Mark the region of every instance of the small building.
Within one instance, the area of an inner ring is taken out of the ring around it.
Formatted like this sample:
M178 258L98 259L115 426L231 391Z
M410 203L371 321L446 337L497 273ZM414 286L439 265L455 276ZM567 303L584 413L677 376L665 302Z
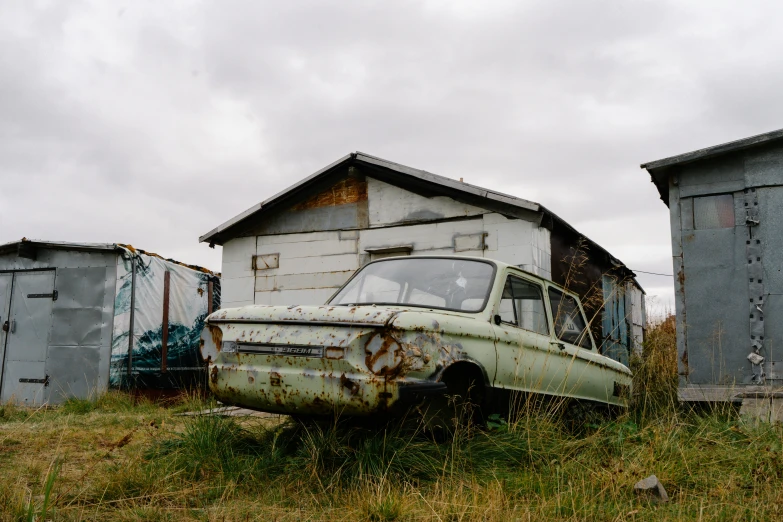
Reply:
M670 212L673 257L680 398L686 401L737 401L783 386L783 129L643 164Z
M644 325L644 293L630 269L600 246L588 239L548 209L533 202L357 152L344 157L203 235L199 241L223 245L222 272L224 308L254 304L277 305L323 304L359 268L369 261L389 256L455 254L493 258L517 266L569 288L581 296L596 339L604 353L628 365L630 352L641 347Z
M22 239L0 247L0 403L11 401L25 405L56 404L70 397L86 398L106 390L109 386L154 389L169 389L201 384L207 376L199 355L199 340L205 317L220 304L220 280L218 275L200 267L185 265L127 245L62 243Z

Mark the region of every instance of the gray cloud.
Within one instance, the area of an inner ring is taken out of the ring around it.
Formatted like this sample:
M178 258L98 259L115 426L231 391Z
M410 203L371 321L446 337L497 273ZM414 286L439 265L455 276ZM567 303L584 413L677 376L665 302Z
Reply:
M197 236L350 151L358 150L537 201L553 210L636 269L671 274L667 211L639 163L780 127L783 105L775 103L783 78L775 56L783 38L773 23L780 6L764 4L598 1L482 2L428 1L378 2L205 2L30 2L19 0L0 5L0 243L26 237L67 240L127 242L183 260L219 269L220 252L197 243ZM670 303L673 288L669 278L639 274L648 292Z

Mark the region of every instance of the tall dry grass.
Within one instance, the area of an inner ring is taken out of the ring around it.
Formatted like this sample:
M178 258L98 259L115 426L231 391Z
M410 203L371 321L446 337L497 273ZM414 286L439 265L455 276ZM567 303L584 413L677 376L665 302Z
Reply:
M649 328L643 357L634 360L635 392L630 410L618 416L592 416L576 423L565 401L543 401L532 398L517 402L512 418L492 417L484 428L461 422L448 440L435 440L415 422L374 425L346 421L302 424L289 421L225 418L216 416L176 417L174 411L209 407L197 397L173 409L125 400L120 394L86 404L75 402L60 410L32 413L9 408L0 413L0 520L24 520L31 508L55 520L423 520L454 521L487 520L777 520L783 518L783 433L778 425L754 423L720 412L697 413L680 409L676 399L676 353L673 321L668 319ZM664 505L634 494L633 483L655 473L669 492L672 501ZM63 438L60 444L36 444L36 437ZM60 474L52 474L52 462L63 462Z

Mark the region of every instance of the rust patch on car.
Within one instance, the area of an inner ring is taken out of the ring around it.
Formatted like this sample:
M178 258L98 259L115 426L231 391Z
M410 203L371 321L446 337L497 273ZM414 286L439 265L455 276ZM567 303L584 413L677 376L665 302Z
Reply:
M350 391L351 395L355 395L359 390L359 384L354 381L350 379L343 373L340 378L341 385L346 388Z
M215 345L217 350L220 351L222 346L223 333L220 327L211 324L207 324L212 340Z

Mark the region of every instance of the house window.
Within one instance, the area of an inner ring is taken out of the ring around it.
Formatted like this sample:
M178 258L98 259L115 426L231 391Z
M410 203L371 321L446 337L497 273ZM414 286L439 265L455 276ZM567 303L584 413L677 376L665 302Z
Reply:
M732 193L712 196L698 197L693 198L693 207L694 229L702 229L731 228L735 226L734 211L734 203Z

